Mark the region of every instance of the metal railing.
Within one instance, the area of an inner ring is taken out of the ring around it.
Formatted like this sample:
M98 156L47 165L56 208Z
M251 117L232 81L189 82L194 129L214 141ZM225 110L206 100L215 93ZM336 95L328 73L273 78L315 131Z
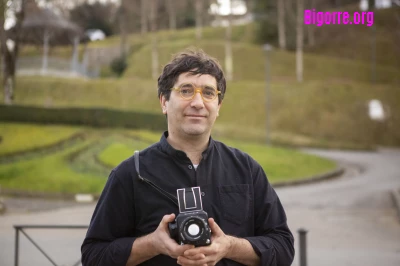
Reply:
M19 232L25 235L25 236L54 266L58 266L54 261L23 229L86 229L89 227L86 225L13 225L16 231L15 240L15 254L14 261L15 261L14 265L17 266L19 265ZM305 228L301 228L297 231L299 235L299 266L307 266L307 248L306 237L308 230L304 229ZM72 266L76 266L82 263L80 259Z
M26 229L86 229L89 227L86 225L14 225L15 231L16 229L15 240L15 248L14 265L17 266L19 265L19 235L20 231L42 254L53 264L51 265L57 266L57 265L51 257L23 230ZM80 258L73 266L78 266L81 262Z

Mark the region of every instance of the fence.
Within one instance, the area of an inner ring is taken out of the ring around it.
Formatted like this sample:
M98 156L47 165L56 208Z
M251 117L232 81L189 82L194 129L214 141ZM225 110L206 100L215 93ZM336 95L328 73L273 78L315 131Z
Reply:
M91 78L95 78L99 77L100 71L99 67L89 68L85 62L81 63L61 58L51 57L47 58L46 67L43 67L43 57L22 57L17 59L17 74L22 75L44 75L61 76L65 77L67 76L74 77L78 76Z
M85 225L14 225L15 231L15 248L14 261L14 265L17 266L19 265L19 256L20 252L19 245L20 240L19 235L20 232L35 246L52 265L57 266L58 266L54 260L45 252L43 248L38 245L38 243L33 240L32 237L27 234L24 230L25 229L86 229L89 227ZM76 263L71 266L76 266L80 265L81 261L79 257L79 259Z

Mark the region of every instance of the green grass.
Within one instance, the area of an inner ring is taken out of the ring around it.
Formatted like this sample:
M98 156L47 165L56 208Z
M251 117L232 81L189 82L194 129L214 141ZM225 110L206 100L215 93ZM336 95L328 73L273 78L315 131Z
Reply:
M378 30L377 63L377 80L375 85L371 85L371 66L369 48L370 28L365 26L333 25L318 28L316 33L321 42L314 48L308 47L304 57L304 82L298 84L295 77L295 53L276 49L271 52L269 60L271 68L269 107L270 133L273 143L294 146L302 145L335 148L369 148L375 145L400 145L400 107L397 101L400 97L399 85L400 81L398 58L394 53L395 43L388 27L397 24L394 16L400 9L395 8L388 10L380 10L375 12ZM156 80L151 78L150 41L152 34L131 34L129 40L133 49L129 59L129 67L121 79L111 78L95 80L24 77L18 77L15 99L15 104L49 107L101 107L152 112L161 114L156 92L157 88ZM229 82L226 97L214 131L214 136L261 142L265 141L266 130L265 83L265 59L261 47L253 42L255 24L233 27L234 80ZM188 46L197 45L219 60L224 66L224 28L209 28L204 28L203 40L195 41L195 32L194 28L175 31L162 31L158 33L160 70L166 64L173 54ZM389 120L383 123L369 121L367 114L367 102L372 99L380 99L390 113ZM88 47L105 46L114 46L119 44L118 35L101 42L90 43ZM54 50L61 54L67 54L65 46ZM4 94L0 94L1 102Z
M91 142L86 142L53 154L25 161L16 162L11 164L0 164L0 184L3 188L7 188L31 191L69 193L97 193L101 191L106 181L106 176L99 176L88 173L81 173L74 171L68 164L68 156L72 153L78 151Z
M93 129L81 128L85 133L85 140L70 145L61 149L55 150L48 154L41 154L6 163L0 163L0 186L5 189L16 189L26 191L61 193L100 193L112 168L132 155L135 150L140 150L159 140L162 132L139 131L116 129ZM241 149L258 160L268 175L270 182L276 182L286 180L297 180L331 170L336 166L332 161L305 154L292 150L280 148L268 147L255 143L227 140L228 144ZM36 126L37 130L32 126L31 131L40 131L45 126ZM30 133L26 131L23 135L29 139ZM58 133L54 132L47 135L50 138Z
M108 166L115 167L124 160L132 156L135 150L141 150L149 146L150 145L146 142L140 141L136 141L129 145L125 144L127 143L117 142L112 143L108 146L99 154L98 155L98 160L103 163L103 164Z
M336 164L332 161L311 155L305 154L297 151L274 147L267 146L257 143L223 140L226 144L239 149L247 153L260 163L260 164L266 173L269 179L273 183L284 181L289 181L301 179L305 177L309 177L318 174L326 173L329 170L335 169Z
M29 124L7 123L0 123L0 134L1 138L0 145L0 156L2 156L29 150L33 150L57 144L70 138L80 132L83 128L66 126L42 126L38 127L37 125Z
M283 136L303 136L313 139L312 146L319 144L323 147L356 147L362 145L370 146L378 143L386 145L400 145L400 107L397 102L400 97L400 93L396 85L382 84L371 85L366 83L342 80L316 80L300 83L290 80L283 80L273 79L270 88L270 104L269 113L271 136L281 144L293 144L297 146L298 142ZM106 79L90 81L80 80L66 80L54 78L28 77L19 77L18 84L16 103L24 105L47 106L68 107L76 106L83 107L101 107L152 112L162 115L156 91L156 82L149 79L132 78L116 79ZM243 80L228 83L227 93L216 124L214 134L219 137L226 137L245 140L264 141L266 128L265 83L261 81ZM371 99L379 99L390 111L390 121L382 124L371 122L367 116L367 102ZM332 146L328 143L337 143Z
M338 58L334 58L326 56L310 54L304 54L304 78L305 82L316 80L332 81L341 80L367 83L371 81L371 65L367 63L348 59ZM244 43L233 43L234 82L247 80L265 82L265 56L260 46ZM171 58L171 56L188 47L199 47L212 56L218 59L224 68L224 42L220 41L208 40L196 41L188 39L179 39L174 41L165 42L159 43L159 73L161 73L163 67ZM292 82L296 79L295 66L295 54L291 52L276 50L270 53L271 76L273 80L282 80ZM135 77L139 77L145 79L151 79L151 49L150 45L146 45L129 57L129 67L124 74L124 78ZM377 83L400 83L399 73L398 68L377 65Z

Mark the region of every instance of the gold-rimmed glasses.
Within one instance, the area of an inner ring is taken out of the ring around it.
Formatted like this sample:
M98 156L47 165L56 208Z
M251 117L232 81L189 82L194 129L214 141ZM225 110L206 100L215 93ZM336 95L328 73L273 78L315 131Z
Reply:
M215 87L211 85L207 85L197 86L195 84L191 83L184 83L177 87L171 88L171 90L176 90L184 100L192 100L197 92L200 93L201 96L203 100L209 102L214 100L220 93L221 95L221 91L218 91Z

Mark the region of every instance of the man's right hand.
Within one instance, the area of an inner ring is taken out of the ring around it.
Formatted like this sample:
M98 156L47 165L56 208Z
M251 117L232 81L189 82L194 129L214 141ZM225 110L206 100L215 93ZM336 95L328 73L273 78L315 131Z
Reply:
M151 236L151 241L152 245L157 252L157 253L169 256L176 259L178 256L182 256L185 251L195 247L192 245L180 245L173 239L170 236L168 228L168 223L173 222L175 218L175 214L168 215L164 215L157 229L152 233L148 236Z

